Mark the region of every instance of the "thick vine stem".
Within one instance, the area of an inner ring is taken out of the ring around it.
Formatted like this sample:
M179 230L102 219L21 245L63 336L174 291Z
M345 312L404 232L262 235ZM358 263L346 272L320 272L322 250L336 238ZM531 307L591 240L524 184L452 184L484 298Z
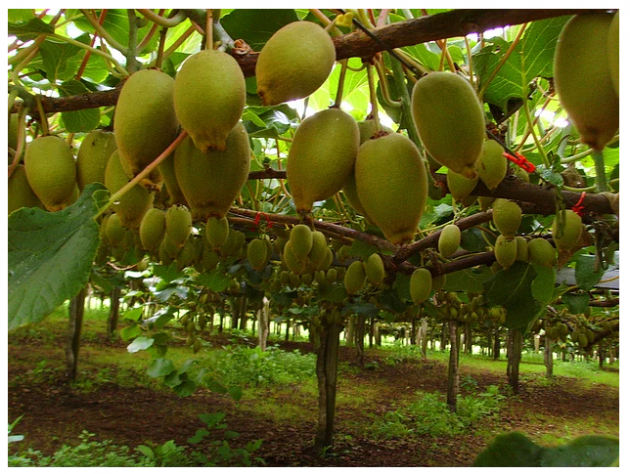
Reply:
M536 10L532 9L517 10L466 9L452 11L395 23L372 30L373 34L393 49L448 38L466 35L508 25L515 25L545 19L582 13L591 13L606 10L566 9ZM333 38L338 60L354 57L368 58L386 49L382 44L377 43L363 32L359 31ZM73 97L46 99L44 109L48 114L54 108L64 111L78 110L91 108L87 105L95 102L79 103L73 102ZM234 56L246 77L254 76L258 53L253 51L235 51ZM107 102L101 105L115 105L118 94L108 96ZM92 95L106 94L110 91L92 93Z
M187 17L185 11L180 11L170 18L167 18L157 14L149 9L135 9L146 18L158 25L168 28L176 26L180 23L186 20Z

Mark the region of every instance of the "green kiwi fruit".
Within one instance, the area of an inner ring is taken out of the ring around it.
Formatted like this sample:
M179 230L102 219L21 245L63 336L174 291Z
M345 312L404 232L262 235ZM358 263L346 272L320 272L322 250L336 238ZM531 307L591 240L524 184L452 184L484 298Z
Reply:
M447 258L454 254L459 248L461 241L461 230L456 224L447 224L442 230L438 239L438 250L441 256Z
M154 198L154 194L141 185L137 184L125 193L112 207L119 216L123 225L127 227L136 228L140 226L143 216L152 206ZM113 195L129 182L129 178L123 168L119 150L115 150L111 155L106 166L104 184Z
M321 26L309 21L297 21L286 25L274 33L261 50L256 62L256 73L258 93L262 99L264 105L276 105L281 103L305 98L317 90L326 80L330 74L336 58L335 46L330 36Z
M495 243L494 252L496 260L504 269L509 268L516 260L518 248L517 241L513 238L509 239L503 235L499 235Z
M314 202L324 200L338 192L351 177L359 146L359 132L357 123L349 114L339 109L332 108L320 111L307 118L299 125L292 142L287 161L287 178L297 211L310 211Z
M100 130L88 133L84 138L78 150L76 163L77 171L77 183L81 191L90 183L104 183L105 171L108 161L111 155L116 149L116 141L113 133Z
M247 258L249 262L251 267L255 270L259 271L263 270L266 266L268 261L268 250L266 245L263 240L259 239L254 239L249 242L247 249Z
M557 249L560 251L571 251L579 241L582 233L583 226L581 217L572 210L567 209L563 211L564 215L563 218L564 222L561 226L558 214L554 219L552 226L552 236Z
M311 229L307 225L299 224L292 228L289 240L289 246L297 259L301 261L305 260L311 251L313 246L313 237Z
M546 238L534 238L528 242L528 257L529 263L539 265L544 267L551 268L555 265L557 256L556 255L556 251Z
M510 239L514 238L520 226L522 218L522 210L516 203L504 198L497 198L493 203L493 222L502 235Z
M157 166L169 197L168 201L168 205L182 204L188 206L185 196L184 196L177 180L175 172L174 153L172 153Z
M28 182L32 190L48 211L54 212L66 208L75 189L76 181L76 164L69 145L65 140L55 136L36 137L27 147L24 159L24 168Z
M428 299L431 293L433 285L432 281L433 279L429 270L425 268L418 268L413 273L410 280L410 294L415 305L419 305Z
M475 164L477 174L482 181L490 190L494 190L505 177L507 172L508 165L507 160L503 155L504 151L503 146L494 140L486 140L483 145L482 152Z
M322 232L318 231L311 232L312 244L311 250L309 251L308 256L309 259L315 268L322 268L327 258L329 250L326 236Z
M615 135L619 127L619 99L611 75L609 61L609 43L608 36L613 17L610 13L598 13L574 15L564 26L558 39L554 56L554 86L563 107L580 133L581 141L596 150L602 150Z
M207 219L205 230L205 236L207 241L213 249L218 249L227 241L230 229L229 223L227 217L217 218L212 217Z
M382 282L385 277L385 270L382 258L378 253L373 253L367 260L364 264L365 268L365 273L368 281L373 285L378 285Z
M207 153L201 152L194 144L190 137L186 137L175 151L175 174L180 187L190 207L194 219L206 219L210 217L223 218L227 213L247 180L250 164L250 148L248 134L240 121L228 134L225 150L209 149Z
M139 229L139 234L142 245L144 249L151 251L157 250L165 232L165 224L166 220L164 211L156 208L150 208L145 214L141 222Z
M468 178L476 177L475 163L480 155L486 135L485 120L482 105L469 81L456 74L448 72L432 72L418 80L414 87L412 95L412 107L413 119L421 140L427 151L437 162Z
M344 284L346 291L349 295L353 295L357 293L365 286L366 282L366 275L364 266L362 261L354 261L348 268L344 277Z
M237 61L230 55L224 52L210 49L201 51L187 58L175 78L174 91L174 107L177 118L192 139L196 147L204 154L211 148L225 150L228 133L235 127L242 115L246 98L245 78Z
M126 235L126 231L122 224L120 219L118 215L114 213L110 215L105 224L105 234L110 245L118 247L122 245Z
M125 172L131 177L135 176L167 149L176 137L178 125L173 103L174 79L167 74L156 69L143 69L132 74L125 82L121 90L114 113L114 134ZM161 178L156 169L149 177L155 184L159 184Z
M475 188L478 182L478 178L476 177L472 179L467 178L461 174L455 172L448 168L447 177L447 186L453 198L458 202L463 202ZM477 200L477 197L474 197L473 202Z
M418 224L425 209L428 193L427 172L418 150L410 139L400 134L391 134L368 140L360 147L355 166L355 177L359 199L370 218L383 232L386 238L396 245L411 241L416 233Z
M293 250L291 245L285 245L283 252L283 257L282 259L284 264L288 270L297 275L301 274L305 271L306 267L306 259L301 259L296 256Z
M18 164L9 178L8 183L7 195L8 199L8 214L10 214L16 210L23 207L42 207L42 203L32 190L27 179L24 165Z
M520 236L516 236L515 239L517 243L517 252L516 261L522 261L526 262L529 260L528 251L528 242L524 237Z
M181 248L188 240L192 232L192 217L191 213L187 207L182 205L174 205L165 211L165 231L172 243Z

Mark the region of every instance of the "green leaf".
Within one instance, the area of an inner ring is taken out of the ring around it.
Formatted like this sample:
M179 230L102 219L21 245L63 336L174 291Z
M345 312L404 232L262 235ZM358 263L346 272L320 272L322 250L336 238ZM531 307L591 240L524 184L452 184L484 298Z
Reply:
M514 432L497 436L484 451L479 454L474 462L473 467L607 467L613 465L619 457L619 439L613 437L594 435L581 436L564 445L553 447L542 447L535 444L523 434L518 432Z
M187 440L188 443L193 444L197 444L202 441L205 437L209 435L210 433L208 430L204 429L200 429L196 431L195 435Z
M8 9L7 14L9 25L13 24L22 23L26 23L35 18L33 10L29 9Z
M41 44L39 49L48 81L53 84L58 81L65 81L74 77L76 72L75 64L69 60L79 53L82 49L77 46L66 43L60 43L48 39Z
M123 314L123 319L126 319L131 320L136 322L140 320L142 316L143 312L143 308L142 307L138 307L130 310L125 311Z
M233 12L221 19L221 24L230 36L235 39L242 39L255 51L260 51L264 45L273 34L282 27L288 24L298 20L297 16L294 10L273 9L236 9Z
M163 265L156 265L152 267L154 275L160 278L165 282L169 283L174 280L183 276L183 274L177 270L176 263L171 263L173 264L167 266Z
M228 389L222 384L218 381L212 377L209 377L209 378L205 383L208 389L215 393L223 394L228 393Z
M182 383L172 388L175 393L180 397L184 398L189 396L193 394L197 387L197 384L192 380L186 378Z
M98 108L91 108L82 110L63 112L61 114L62 120L68 132L73 133L88 132L97 128L100 123L100 113ZM61 97L67 97L77 95L88 94L89 91L81 81L71 80L62 83L58 88Z
M555 269L542 267L537 265L533 265L536 272L536 276L532 283L532 295L536 300L545 305L551 303L555 296L555 285L556 273Z
M319 292L319 299L322 301L328 301L334 303L342 303L347 296L346 288L341 285L334 285L329 287L324 290Z
M378 253L379 249L375 246L366 242L356 239L355 239L352 244L347 254L353 257L357 257L362 259L366 259L370 257L373 253Z
M94 218L98 211L97 202L98 195L103 193L104 187L98 183L87 186L77 201L66 209L52 213L36 208L21 208L10 215L8 221L8 307L9 330L25 324L39 322L65 301L73 297L87 284L96 252L100 242L99 227Z
M541 164L536 167L538 173L542 179L553 185L558 186L563 186L564 182L561 174L554 171Z
M524 262L515 262L510 268L498 272L484 284L485 295L489 302L490 306L503 306L507 311L505 325L508 328L520 329L526 328L529 323L538 313L541 305L532 297L532 283L536 276L536 272L533 267ZM450 274L446 281L448 286Z
M219 292L223 291L230 285L231 279L228 275L225 274L223 269L217 268L209 272L202 274L197 277L197 283L204 286L212 291Z
M136 323L134 323L129 326L124 328L120 330L121 338L125 341L127 341L142 334L142 328Z
M154 360L152 364L148 367L147 371L147 375L154 378L166 376L172 372L174 368L173 363L170 359L159 358Z
M34 39L43 34L54 33L54 27L37 18L33 18L25 24L21 21L11 22L8 25L8 34L13 35L22 41L26 41Z
M447 274L446 282L444 287L445 291L460 291L464 290L473 293L480 293L484 291L484 283L492 277L492 272L487 266L463 270Z
M538 446L530 440L524 434L517 432L513 432L495 437L485 450L478 455L473 464L473 467L537 467L541 465L541 460L544 449Z
M593 288L601 279L605 271L600 264L599 269L596 269L596 255L580 255L577 259L575 270L575 274L576 284L583 290L587 291Z
M243 394L242 388L238 386L234 386L229 388L228 391L229 394L232 399L237 402L242 398Z
M567 307L570 313L575 314L584 314L588 308L589 298L588 294L584 293L580 294L572 294L566 293L561 296L562 301Z
M553 58L558 37L564 25L570 17L564 16L545 20L531 22L521 40L487 88L484 97L484 101L497 105L505 110L508 102L512 98L524 98L527 92L527 86L535 77L553 77ZM505 42L502 38L491 38L484 41L491 43L474 56L473 65L475 72L479 77L482 85L489 79L495 68L508 51L510 44Z
M138 336L132 343L128 345L127 349L129 353L134 353L139 351L148 349L154 343L154 339L143 336Z

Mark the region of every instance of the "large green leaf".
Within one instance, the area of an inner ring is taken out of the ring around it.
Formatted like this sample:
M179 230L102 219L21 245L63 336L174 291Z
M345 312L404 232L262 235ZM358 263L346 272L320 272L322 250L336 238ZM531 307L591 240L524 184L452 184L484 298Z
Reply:
M54 27L37 18L33 18L25 24L21 21L14 17L15 22L10 22L8 25L8 34L13 35L22 41L26 41L31 40L43 34L54 33ZM22 17L18 19L22 20L26 17Z
M95 255L100 242L99 227L94 218L97 212L105 188L100 183L87 186L76 203L61 211L50 213L37 208L22 208L11 214L8 221L8 282L9 330L25 324L39 322L61 304L76 295L87 283Z
M575 270L575 277L577 285L583 290L587 291L593 288L601 279L605 271L601 265L596 269L596 255L580 255L577 259Z
M518 432L514 432L497 436L486 449L476 457L473 467L607 467L615 464L619 456L619 439L613 437L589 435L579 437L567 444L555 447L541 447L534 443L523 434Z
M553 58L558 37L569 16L565 16L550 19L532 22L511 54L487 88L483 100L506 109L508 100L512 98L524 98L527 93L529 83L538 76L549 77L553 75ZM491 43L474 56L473 61L475 73L479 76L481 85L485 84L494 70L508 51L510 45L500 38L492 38L485 41Z
M536 272L536 276L532 283L532 296L541 303L548 304L554 299L555 291L555 286L556 272L554 268L549 268L533 265Z
M238 9L221 19L221 24L233 39L242 39L255 51L260 51L264 45L273 34L282 27L290 23L299 20L294 10L274 9Z
M538 313L540 309L540 305L534 298L532 294L532 284L536 276L536 271L532 266L524 262L516 262L510 268L498 272L484 284L485 294L491 306L501 305L507 310L505 325L508 328L521 329L526 328L529 323Z
M473 293L480 293L484 291L484 286L485 282L492 278L492 274L490 270L487 266L481 266L483 267L462 270L448 274L444 288L447 291L465 291Z
M41 44L39 49L48 81L52 83L68 80L74 77L77 71L74 62L70 60L77 55L82 50L77 46L50 40L46 40Z
M66 129L70 133L88 132L97 128L100 122L100 113L98 108L91 108L82 110L62 112L61 116ZM63 97L85 94L89 93L88 89L80 81L74 80L69 80L61 84L58 88L60 95Z

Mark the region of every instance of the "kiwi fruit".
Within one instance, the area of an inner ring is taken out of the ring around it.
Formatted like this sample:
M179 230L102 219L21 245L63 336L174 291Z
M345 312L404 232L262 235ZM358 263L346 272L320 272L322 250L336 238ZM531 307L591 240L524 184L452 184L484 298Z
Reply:
M268 261L268 252L267 247L263 240L257 238L250 241L247 247L247 259L249 262L252 269L259 271L263 270L266 266Z
M181 204L188 205L185 197L182 192L176 177L175 171L174 154L173 152L158 165L158 170L161 176L169 198L168 201L168 205Z
M515 239L517 243L517 252L516 261L522 261L526 262L529 260L528 251L528 242L524 237L520 236L516 236Z
M208 246L204 246L202 257L202 264L205 270L210 271L216 268L220 260L220 256L211 248Z
M359 199L370 218L383 232L386 238L395 245L412 241L425 208L428 194L427 172L418 150L410 139L400 134L390 134L369 140L360 147L355 166L355 177Z
M609 61L609 32L614 15L603 13L593 13L573 16L564 26L558 39L554 56L554 85L561 104L580 133L581 141L596 150L602 150L614 136L619 127L619 99L611 75Z
M539 265L548 268L552 268L556 262L556 252L554 248L547 239L541 238L534 238L528 242L528 257L529 263Z
M342 188L343 193L347 199L349 203L356 212L364 217L371 223L371 221L360 201L358 196L355 177L353 172L348 179Z
M80 190L82 190L90 183L104 183L105 171L108 161L111 155L116 149L116 141L113 133L100 130L88 133L84 138L78 150L76 163L77 171L77 183Z
M501 234L510 239L514 238L517 231L520 226L522 218L522 210L516 203L504 198L497 198L493 203L493 220L494 224Z
M174 79L167 74L155 69L143 69L132 74L126 81L121 90L114 113L114 134L125 172L131 177L135 176L167 149L176 137L178 123L173 103ZM156 169L148 178L155 184L159 184L161 177Z
M353 295L357 293L365 286L366 282L366 275L364 266L362 261L354 261L348 268L344 277L344 286L346 291L349 295Z
M326 236L320 231L312 231L311 234L312 241L312 245L311 249L308 254L308 258L315 268L319 269L324 267L325 264L328 257L329 250Z
M437 292L441 291L444 287L445 286L447 277L445 273L441 275L435 276L432 277L432 290L436 292Z
M478 176L482 181L490 190L494 190L505 177L507 172L508 165L507 160L503 155L504 151L503 146L494 140L485 140L481 154L475 164L475 168Z
M8 127L8 147L14 150L18 149L17 148L18 142L18 130L19 118L17 113L12 113L9 118Z
M459 248L461 241L461 230L456 224L447 224L442 230L438 239L438 250L441 256L447 258L454 254Z
M297 259L301 261L305 260L311 251L313 246L313 237L311 229L307 225L299 224L292 228L289 239L289 246Z
M195 243L194 245L193 239L188 239L183 246L178 254L176 258L176 266L179 271L183 270L183 269L192 265L194 261L196 253Z
M282 259L284 264L288 270L297 275L299 275L303 273L306 267L306 259L301 259L296 256L293 250L291 245L285 245L283 251L283 255Z
M143 248L150 251L157 250L164 236L166 223L165 214L163 210L155 208L150 208L145 214L141 222L139 229L139 235Z
M177 118L192 139L196 147L204 154L211 148L225 150L228 133L235 127L241 117L245 105L246 95L245 77L237 61L227 53L211 49L201 51L188 57L175 77L174 92L174 107Z
M214 250L222 246L226 241L228 237L230 228L227 217L217 218L211 218L213 217L207 219L205 230L205 236L207 241Z
M571 251L579 241L581 236L583 227L581 217L572 210L566 209L568 210L561 211L563 214L563 225L560 224L560 219L557 214L552 225L552 236L557 249L560 251Z
M36 137L27 147L24 159L24 168L28 182L32 190L42 203L46 209L52 212L60 210L66 207L73 194L76 183L76 164L69 145L65 140L55 136Z
M415 305L419 305L428 299L431 293L433 284L432 282L433 278L429 270L425 268L418 268L412 273L410 281L410 294Z
M335 46L329 34L320 26L314 23L306 21L296 21L284 26L274 33L262 48L256 62L257 91L262 100L264 105L277 105L281 103L305 98L317 90L326 80L330 74L336 58Z
M495 242L494 252L496 260L504 269L510 268L516 260L518 248L517 241L513 238L509 239L503 235L500 235Z
M8 183L7 195L8 199L8 214L10 214L16 210L23 207L42 207L41 201L39 199L32 190L27 179L24 165L18 164L9 178Z
M612 83L618 97L619 95L619 11L617 11L614 16L610 25L608 36L608 59Z
M191 213L187 207L182 205L174 205L165 211L165 231L171 241L177 246L181 248L188 240L192 232L192 218Z
M143 216L152 206L154 198L154 194L142 186L137 184L125 193L112 207L119 216L123 225L132 228L136 228L140 226ZM112 195L129 183L129 178L123 168L119 150L115 150L111 155L106 166L104 183Z
M105 234L110 245L115 246L120 246L124 240L126 235L126 231L122 224L120 219L118 215L114 213L115 214L111 214L105 223Z
M485 211L489 209L492 205L495 199L494 197L484 196L479 196L478 199L480 210Z
M211 217L222 218L226 215L247 180L250 164L250 152L249 137L242 123L238 123L228 134L225 150L210 149L205 153L197 148L190 137L186 137L176 149L174 158L176 178L190 208L194 219L200 219L205 220Z
M366 260L368 261L364 262L365 272L367 279L371 284L376 286L380 284L385 277L385 270L382 258L378 253L374 253Z
M431 157L444 166L471 179L476 176L475 163L480 156L485 138L485 120L482 105L469 81L456 74L447 72L432 72L420 79L414 86L412 96L412 111L413 119L422 143Z
M314 202L324 200L338 192L351 176L359 147L359 132L357 123L349 114L339 109L333 108L320 111L305 119L299 126L296 132L288 155L287 166L287 178L297 211L310 211Z
M476 186L478 182L478 178L469 179L464 176L449 169L447 173L447 184L449 191L454 199L458 202L464 202ZM473 197L473 202L477 201L477 197Z

